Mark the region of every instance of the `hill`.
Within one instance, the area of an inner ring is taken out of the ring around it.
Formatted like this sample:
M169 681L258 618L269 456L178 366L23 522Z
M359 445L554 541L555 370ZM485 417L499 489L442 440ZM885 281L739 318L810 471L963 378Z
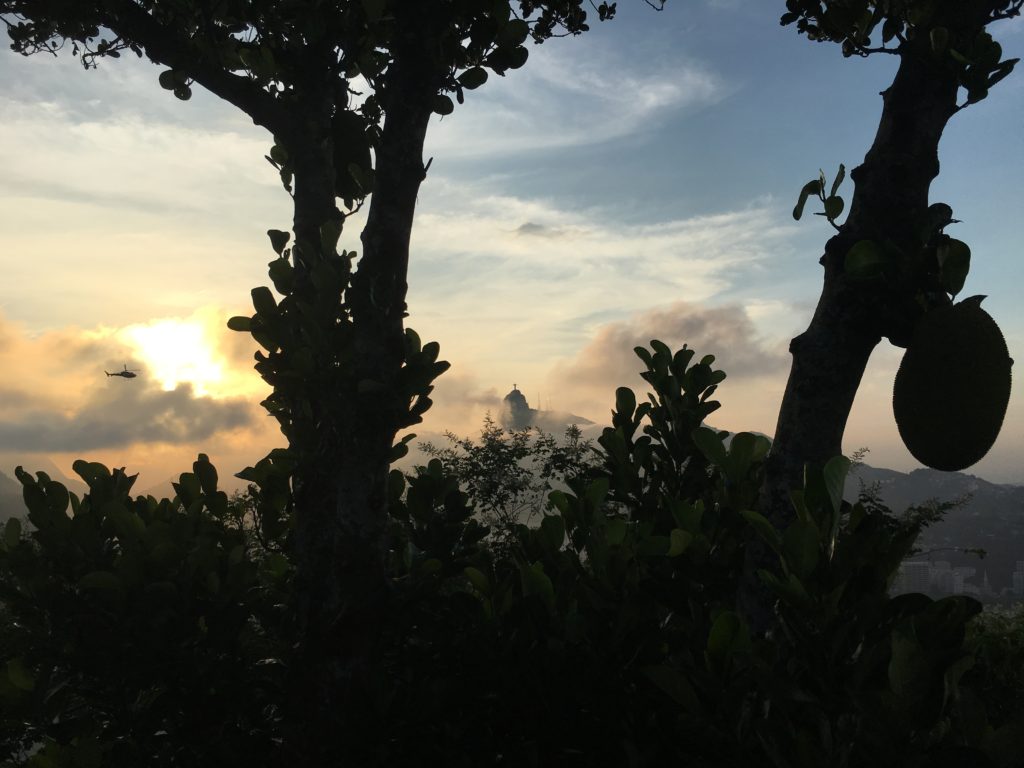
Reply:
M0 521L4 521L9 518L23 516L26 512L22 498L22 486L18 481L0 472Z
M922 556L914 559L937 563L948 562L951 568L972 568L976 570L974 581L980 588L987 577L993 594L1013 587L1013 575L1018 561L1024 561L1024 486L992 483L969 474L920 469L905 473L865 465L847 482L847 498L856 498L862 481L865 485L875 485L883 502L898 514L911 506L933 501L941 502L962 501L944 519L926 528L921 539ZM965 548L986 550L985 558L957 551Z

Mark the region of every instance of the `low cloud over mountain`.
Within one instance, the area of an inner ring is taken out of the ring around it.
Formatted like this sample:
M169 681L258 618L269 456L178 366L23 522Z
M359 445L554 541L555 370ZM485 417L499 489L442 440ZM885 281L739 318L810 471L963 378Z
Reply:
M426 425L415 425L410 431L420 434L426 429L438 432L450 430L459 434L474 434L479 430L484 414L489 413L495 418L499 415L502 405L502 396L496 388L484 386L476 376L469 373L461 372L453 368L438 378L435 383L435 391L430 395L434 404L426 415Z

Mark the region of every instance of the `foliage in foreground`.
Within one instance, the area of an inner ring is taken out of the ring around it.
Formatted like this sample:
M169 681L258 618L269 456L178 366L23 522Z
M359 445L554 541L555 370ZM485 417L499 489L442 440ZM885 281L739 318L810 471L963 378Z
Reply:
M505 547L493 546L456 474L435 458L417 475L391 474L389 530L390 591L363 717L322 736L349 765L693 765L852 766L1019 765L1022 702L992 684L1008 656L970 622L981 606L967 597L888 596L888 588L900 561L913 546L920 524L897 521L876 505L846 504L841 493L850 462L839 456L792 494L796 520L778 531L755 508L769 441L749 433L727 436L701 425L719 404L710 398L725 375L686 348L674 354L654 341L651 350L639 349L653 393L641 404L629 389L618 389L612 425L599 439L599 464L550 495L551 506L537 526L516 525ZM34 529L27 535L10 522L0 545L0 596L8 616L0 640L7 676L0 675L3 750L13 763L39 766L281 764L280 744L290 724L308 714L283 692L292 645L284 610L289 588L288 536L272 465L253 475L263 547L249 540L203 456L177 486L175 500L130 499L131 478L82 461L75 466L91 489L81 501L45 476L19 472ZM776 559L760 576L775 596L776 626L767 636L753 636L734 607L745 547L755 536L766 543Z
M201 454L192 473L182 474L173 500L129 496L134 476L78 460L73 467L90 488L81 500L41 472L35 478L18 468L32 530L25 535L18 520L8 520L0 549L0 599L5 617L0 643L7 674L0 677L0 737L5 757L23 756L41 742L45 746L27 763L40 766L189 765L258 761L272 744L282 683L279 642L290 564L282 554L270 553L255 557L208 460Z
M1015 718L1020 720L1024 711L1024 606L1018 605L1015 609L995 608L986 610L970 625L968 638L975 652L976 664L966 677L979 697L984 701L992 719L997 722L1011 722Z

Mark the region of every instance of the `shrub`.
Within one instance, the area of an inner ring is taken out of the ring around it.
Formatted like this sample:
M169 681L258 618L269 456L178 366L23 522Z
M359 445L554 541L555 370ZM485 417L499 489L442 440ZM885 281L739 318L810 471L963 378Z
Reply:
M73 467L90 488L81 500L41 472L35 478L18 468L32 530L24 533L18 519L8 521L0 547L0 596L6 620L0 640L7 675L0 677L3 753L16 761L32 754L31 765L107 766L243 764L260 757L274 741L282 674L275 631L281 621L290 568L283 555L253 556L243 531L232 523L227 495L217 489L217 473L203 454L190 473L181 474L174 500L129 496L135 476L78 460Z
M769 442L748 432L730 436L702 425L719 404L710 398L725 376L706 358L652 341L652 350L637 349L653 392L642 404L629 389L618 389L611 427L600 436L596 465L549 495L550 507L535 527L516 523L497 547L453 466L436 458L413 477L391 472L388 547L390 585L362 714L322 737L329 750L350 765L782 766L1014 766L1020 761L1019 647L998 644L1020 627L975 620L981 605L966 597L888 596L893 576L925 521L919 517L897 519L876 503L849 504L841 498L849 461L837 456L793 493L794 521L781 531L755 511ZM277 735L289 720L309 715L283 692L291 650L285 606L290 596L286 455L247 473L255 488L245 504L270 548L255 544L238 509L232 511L205 456L177 484L175 500L129 499L132 477L81 462L75 466L91 489L80 501L43 475L20 474L34 530L27 536L10 523L0 544L0 588L8 620L0 639L7 674L0 684L4 747L13 757L40 743L31 765L104 765L281 764ZM739 586L748 578L758 578L774 598L775 625L766 635L753 634L735 605ZM776 555L775 567L745 575L743 553L756 536Z

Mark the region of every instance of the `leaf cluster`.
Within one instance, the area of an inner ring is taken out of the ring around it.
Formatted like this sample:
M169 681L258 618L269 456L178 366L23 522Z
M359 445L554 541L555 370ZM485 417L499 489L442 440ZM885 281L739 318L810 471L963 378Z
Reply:
M315 82L336 81L341 104L347 101L351 81L362 77L375 92L366 115L378 109L394 50L404 44L396 17L411 10L405 0L371 0L322 2L311 0L121 0L58 2L35 0L4 0L0 5L0 19L5 23L14 50L23 53L58 53L67 43L88 69L101 57L117 57L126 50L171 67L161 75L160 84L182 99L191 97L191 84L216 72L246 79L277 100L286 102ZM439 87L463 100L463 93L485 83L488 71L501 75L524 64L528 55L523 43L529 38L539 42L556 35L576 35L588 30L588 14L581 0L446 0L422 5L416 12L425 23L420 32L434 30L438 36L435 51L447 75ZM615 4L602 3L594 8L601 21L615 17ZM443 114L450 110L450 100L441 96L436 108Z
M135 478L95 463L76 461L74 469L90 488L81 499L41 472L34 477L18 468L28 513L26 530L16 518L8 521L0 548L0 597L4 622L0 643L7 674L0 676L0 750L5 758L40 766L200 765L255 757L270 747L275 737L283 673L276 632L283 619L281 604L289 588L290 567L283 556L253 548L235 523L228 497L217 489L216 470L201 453L192 472L180 475L173 500L129 495Z
M267 231L276 257L268 265L268 273L281 300L267 286L252 289L253 315L231 317L226 325L232 330L250 334L262 348L255 353L255 369L274 390L261 404L274 416L292 446L319 446L318 425L309 418L311 413L333 413L333 423L351 423L344 415L358 409L360 403L372 402L374 409L387 411L399 429L419 423L432 404L433 381L450 366L447 361L439 360L440 346L435 342L423 343L413 329L404 330L402 357L395 380L387 382L369 376L354 364L358 342L346 296L350 283L355 252L336 250L342 221L332 219L320 227L320 244L299 243L289 248L291 234L277 229ZM239 476L268 489L260 508L266 507L264 520L278 520L287 508L286 493L295 464L304 458L300 451L274 451L258 467L245 469ZM394 448L392 462L406 453L408 441L416 436L411 434ZM294 262L310 266L306 283L300 293L300 273ZM269 536L277 536L276 522Z
M974 652L976 663L965 676L981 700L985 702L993 722L998 725L1010 724L1024 712L1024 615L1019 606L1015 609L1001 609L987 610L978 616L969 628L968 641Z
M952 208L944 203L933 203L912 223L909 244L899 245L889 238L882 240L858 239L848 248L843 260L843 273L850 280L861 283L884 283L890 286L901 285L910 297L909 306L916 319L924 312L939 306L945 306L962 291L970 270L971 250L967 244L947 234L944 228L960 221L953 218ZM826 194L827 180L823 172L802 187L792 214L795 221L800 219L810 198L815 197L821 202L823 210L814 213L825 218L838 232L844 233L844 226L835 221L843 212L846 203L837 191L847 176L845 166L840 164L837 174ZM895 345L906 346L908 339L890 331L890 338Z
M415 536L416 545L403 550L410 601L401 605L403 648L389 659L391 682L411 674L412 685L395 687L387 714L413 733L431 705L445 711L445 728L433 729L425 754L435 761L507 759L517 764L642 765L678 761L709 765L1014 765L1006 744L1020 744L1022 733L1012 722L987 727L983 700L963 681L975 658L964 634L979 605L968 598L889 597L892 578L926 520L917 516L901 522L877 504L848 504L841 497L849 462L838 457L792 494L797 520L781 532L754 510L768 440L750 433L731 436L700 426L718 377L706 357L691 368L692 352L673 353L654 343L641 351L654 392L639 408L632 391L618 390L612 427L601 437L602 469L550 494L553 507L537 527L517 526L515 548L504 552L488 549L478 527L468 539L457 535L458 520L473 521L473 509L446 466L432 461L416 495L394 482L395 519L418 519L415 532L394 528L399 542ZM777 555L777 566L760 574L776 598L777 629L767 637L753 636L734 607L746 541L759 536ZM389 760L410 759L410 744L380 738ZM457 555L443 554L444 542L457 542ZM434 497L421 493L426 481Z
M414 476L390 473L387 539L389 590L362 717L322 736L335 754L353 764L657 765L672 762L710 766L1015 765L1021 738L1018 696L993 681L1013 655L996 644L1008 633L966 634L981 606L969 598L889 597L888 587L926 518L897 519L874 502L850 504L841 497L850 462L838 456L792 492L796 520L781 531L755 510L769 440L749 433L730 435L703 426L723 375L708 357L654 343L638 351L653 391L642 404L629 389L618 389L612 425L599 440L599 464L549 493L550 507L537 526L514 525L511 547L494 547L453 463L434 458ZM96 464L75 464L90 490L81 500L45 476L20 472L32 531L10 522L0 539L0 595L8 621L0 635L3 748L28 765L197 765L243 758L248 766L276 764L281 728L311 714L282 693L292 652L284 609L292 586L287 532L289 455L276 453L246 472L258 489L242 509L232 509L204 455L176 484L172 501L129 496L132 478ZM776 630L755 636L735 608L746 546L756 536L777 558L759 577L775 597ZM285 502L270 516L286 527L271 550L259 545L242 521L274 489ZM492 429L490 450L507 458L507 438Z
M1012 72L1019 59L1002 59L1002 48L985 29L991 22L1018 16L1024 3L1019 0L787 0L787 11L781 18L781 25L795 24L798 31L812 40L839 43L844 56L865 56L880 52L896 54L910 50L912 55L931 56L956 72L959 83L967 92L966 106L987 97L989 89ZM881 46L873 41L873 34L881 37Z

